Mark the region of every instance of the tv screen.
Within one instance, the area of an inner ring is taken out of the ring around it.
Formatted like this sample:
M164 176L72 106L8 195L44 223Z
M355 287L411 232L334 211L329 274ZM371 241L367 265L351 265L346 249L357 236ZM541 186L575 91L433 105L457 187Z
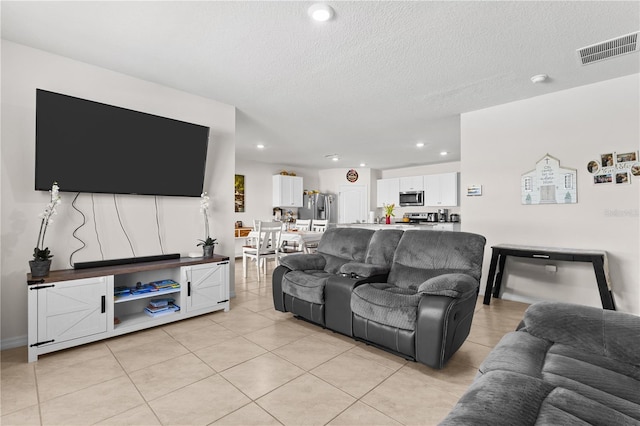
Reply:
M49 190L53 182L58 182L61 191L74 192L184 196L200 196L203 187L209 131L208 127L69 96L37 88L36 99L36 143L35 190Z

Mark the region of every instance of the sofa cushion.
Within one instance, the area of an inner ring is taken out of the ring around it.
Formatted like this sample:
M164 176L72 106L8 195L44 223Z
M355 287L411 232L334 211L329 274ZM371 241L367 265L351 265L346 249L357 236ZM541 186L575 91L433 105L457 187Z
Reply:
M384 229L382 230L376 230L372 236L365 257L365 263L371 264L391 266L398 243L403 235L404 231L400 229Z
M324 233L318 245L317 253L323 256L326 260L325 271L334 274L338 273L342 265L350 261L360 262L364 262L369 243L374 232L373 230L357 228L329 228Z
M629 342L634 341L640 338L640 319L634 315L617 311L608 310L573 304L550 302L540 302L528 308L523 319L524 330L533 335L558 343L570 345L588 353L594 353L628 363L640 366L640 352L637 345L630 345Z
M354 313L366 319L382 324L407 330L414 330L416 321L417 309L420 299L422 295L411 289L407 289L384 283L373 283L360 285L354 289L351 298L351 308Z
M433 277L447 273L463 273L469 275L478 282L480 281L485 241L485 237L475 234L462 232L440 231L406 230L402 236L396 249L391 270L387 281L399 287L416 289L420 284Z
M637 421L616 409L567 389L559 388L541 379L509 371L493 371L477 378L463 395L449 415L441 422L439 426L515 425L637 425Z
M327 281L333 274L320 270L308 270L304 271L291 271L284 275L282 282L282 291L285 293L297 298L311 303L320 304L324 304L324 288Z

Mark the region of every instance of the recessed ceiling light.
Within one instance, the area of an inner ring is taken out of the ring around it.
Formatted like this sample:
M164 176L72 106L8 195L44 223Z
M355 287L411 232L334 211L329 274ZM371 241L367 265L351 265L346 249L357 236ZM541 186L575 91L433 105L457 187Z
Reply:
M256 148L260 149L264 149L265 147L265 145L263 144L258 144L257 143Z
M416 147L420 148L424 147L425 143L424 145L424 142L417 142L416 145Z
M362 162L364 163L360 163L360 167L365 167L366 165L366 163Z
M445 156L449 153L446 151L441 151L440 154L441 156Z
M547 80L548 79L548 75L544 74L538 74L540 75L535 75L531 77L531 80L534 84L543 82Z
M336 162L339 161L339 158L336 156L332 158L332 161Z
M329 20L333 17L334 11L330 6L320 3L316 3L309 8L308 11L309 16L314 20L320 22L324 22Z

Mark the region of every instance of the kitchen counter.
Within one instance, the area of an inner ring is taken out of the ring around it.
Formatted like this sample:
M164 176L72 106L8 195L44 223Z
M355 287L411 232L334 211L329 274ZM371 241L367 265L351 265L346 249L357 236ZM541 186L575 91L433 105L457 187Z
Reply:
M411 229L446 230L455 231L460 231L460 223L444 222L424 222L419 224L402 222L395 222L397 223L387 224L363 223L357 223L337 224L336 227L353 227L377 230L380 229L402 229L404 230Z

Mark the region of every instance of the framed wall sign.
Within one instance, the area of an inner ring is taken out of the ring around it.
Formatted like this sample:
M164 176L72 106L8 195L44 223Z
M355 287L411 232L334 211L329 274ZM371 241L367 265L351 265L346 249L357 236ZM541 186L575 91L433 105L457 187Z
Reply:
M560 167L560 161L547 153L543 158L536 163L535 169L525 173L521 177L521 184L522 204L558 204L562 203L567 204L577 203L577 183L576 181L577 173L576 169L572 169Z

